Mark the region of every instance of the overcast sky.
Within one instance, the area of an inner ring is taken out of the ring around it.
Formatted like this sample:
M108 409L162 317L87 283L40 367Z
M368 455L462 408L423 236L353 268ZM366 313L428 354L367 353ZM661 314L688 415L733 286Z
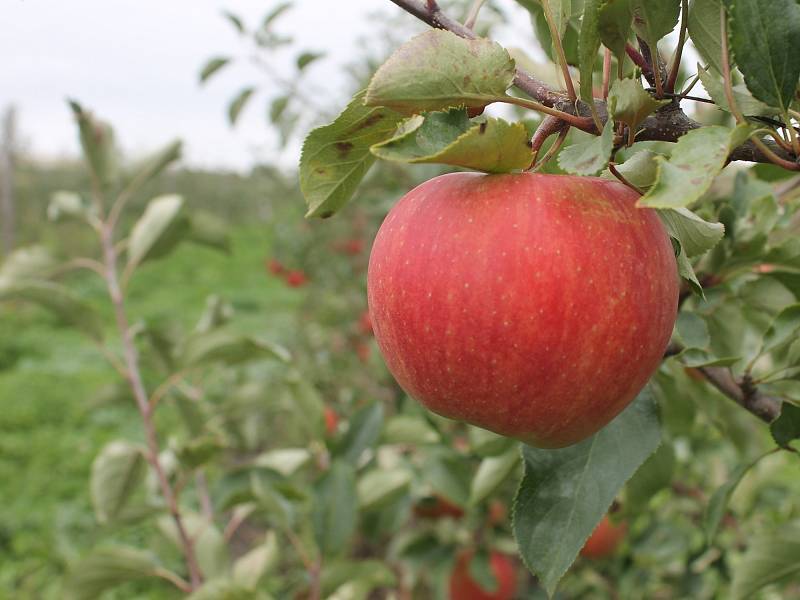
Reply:
M121 147L127 152L138 155L178 136L185 141L185 162L194 166L245 169L259 159L272 158L278 142L266 123L263 99L246 111L235 130L230 129L224 116L230 97L242 86L253 82L261 75L245 63L227 70L201 88L197 82L199 68L212 55L241 55L244 48L234 29L220 15L223 8L241 15L250 26L258 25L275 0L0 0L0 108L12 102L18 107L20 134L28 150L47 158L75 154L78 150L76 134L64 98L73 97L114 124ZM318 98L333 105L336 113L345 101L346 81L340 66L351 61L359 49L359 40L375 29L376 11L386 16L399 14L399 9L386 0L296 0L294 8L279 21L278 31L295 36L299 49L323 51L329 55L308 73L318 87ZM522 37L530 39L530 26L524 12L510 0L498 3L520 16L505 33L506 41L519 43ZM286 73L296 56L294 51L276 56L275 68ZM281 157L286 164L296 161L296 146Z

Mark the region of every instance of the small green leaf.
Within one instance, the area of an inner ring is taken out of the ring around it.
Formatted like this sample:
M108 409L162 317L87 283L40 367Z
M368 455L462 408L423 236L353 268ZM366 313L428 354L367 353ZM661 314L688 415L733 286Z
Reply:
M272 469L285 477L290 477L311 460L312 456L310 451L306 448L280 448L265 452L256 457L253 463L256 466Z
M698 348L689 348L680 353L677 358L686 366L695 368L702 367L717 367L730 366L742 359L738 356L718 357L706 350Z
M468 568L470 578L477 583L480 588L485 592L484 597L488 594L495 594L498 590L499 582L492 569L490 557L490 553L485 549L481 548L471 556Z
M599 6L603 0L584 0L584 10L581 25L579 45L580 98L585 102L590 104L594 102L593 88L593 71L601 41L598 26Z
M358 501L354 468L344 461L335 460L328 471L315 486L314 505L312 519L317 545L325 557L339 553L343 550L355 531L357 519Z
M262 24L262 29L269 29L270 25L288 10L292 7L292 2L280 2L266 15Z
M117 546L97 549L79 561L71 568L66 580L66 597L73 600L94 600L100 597L104 592L124 583L146 579L159 576L159 571L164 572L155 558L150 553L131 547Z
M785 448L789 447L790 442L800 438L800 407L794 405L788 402L783 402L780 415L770 426L770 431L775 442L780 446Z
M230 365L237 364L248 361L269 358L287 362L292 358L289 352L281 346L265 340L226 329L219 328L203 333L195 334L186 339L180 351L181 365L192 366L215 362L219 362Z
M613 149L614 129L613 119L608 119L600 136L594 136L584 142L579 142L566 147L558 155L558 163L561 169L569 173L585 176L595 175L607 166Z
M573 446L556 450L544 450L526 446L522 448L526 470L513 506L513 530L523 559L528 568L537 575L551 597L559 581L571 564L623 485L655 450L662 439L655 405L650 389L645 389L632 404L607 426L591 437Z
M764 335L763 344L764 349L768 350L776 348L788 341L797 339L800 334L800 303L793 304L785 308L777 315Z
M224 67L230 63L231 59L228 57L214 57L209 59L200 71L199 79L201 83L204 83Z
M59 222L71 220L76 220L87 221L93 211L89 203L85 201L82 196L74 192L60 190L53 193L47 209L47 216L50 221L55 222Z
M628 482L625 487L625 509L633 515L645 509L655 494L670 485L675 468L676 461L675 454L672 444L663 443L660 447L649 457Z
M688 32L691 39L699 53L708 66L714 68L717 74L722 74L722 54L720 16L722 5L722 0L692 0L688 16Z
M218 577L206 581L196 590L186 597L186 600L274 600L272 596L261 590L255 590L235 580L225 577Z
M732 87L735 102L737 106L743 114L750 116L771 116L779 113L780 109L774 108L767 105L753 97L744 85L739 84ZM719 76L706 71L698 64L698 75L703 86L720 109L730 112L728 102L723 83Z
M280 561L281 551L277 536L274 531L267 531L264 542L256 546L240 557L234 562L232 574L235 581L249 589L254 590L264 575L276 567Z
M238 120L241 113L252 96L255 92L255 88L249 87L241 90L232 100L228 108L228 115L231 126L234 126Z
M93 462L90 480L91 499L97 519L101 523L107 523L114 520L121 513L134 491L142 482L146 469L146 465L142 448L131 443L120 441L116 441L106 445Z
M133 177L128 188L128 193L133 193L139 189L144 185L157 177L171 164L180 159L182 152L182 142L179 140L175 140L145 159L140 167Z
M384 441L389 444L411 444L415 445L428 444L437 444L440 440L440 436L430 424L422 418L413 416L403 415L397 415L387 421L384 434Z
M471 482L469 500L470 504L477 505L491 495L514 471L520 459L520 450L515 446L499 456L484 458L478 468Z
M178 195L171 194L157 197L149 202L144 212L134 225L131 231L128 246L128 265L138 265L147 260L163 257L177 245L188 230L188 221L184 209L184 199Z
M620 64L624 61L626 55L625 47L631 32L632 24L631 0L604 0L598 8L598 31L603 45L610 49Z
M410 485L412 477L410 472L404 469L399 468L390 470L376 469L368 472L359 479L357 486L357 493L360 507L364 510L370 510L383 507L392 502L407 491Z
M490 173L501 173L529 167L533 159L526 127L521 123L510 124L500 119L490 118L479 124L471 122L464 109L453 109L447 112L435 112L409 119L397 136L372 146L371 153L382 159L410 163L438 163L474 169Z
M416 114L423 111L445 110L452 107L481 107L504 95L514 79L514 62L500 45L485 39L466 40L448 31L433 29L417 36L402 46L380 67L371 80L366 92L365 103L370 106L383 106L407 115Z
M117 164L113 130L109 124L96 118L93 114L86 110L76 101L70 100L69 104L78 125L81 144L84 156L94 177L102 189L107 191L116 180L117 172Z
M286 379L293 403L293 412L302 423L311 439L321 439L325 431L324 408L324 401L316 387L299 373L293 370Z
M671 32L677 26L681 5L681 0L630 0L634 17L634 28L639 36L646 40L653 50L657 42Z
M246 30L245 29L244 24L241 18L237 15L229 11L225 10L226 11L222 11L223 16L230 22L239 34L244 34Z
M478 427L469 426L468 430L468 434L471 450L480 457L497 456L504 453L512 447L516 446L519 443L511 438L508 438Z
M649 150L640 150L634 154L623 163L616 166L617 171L628 181L639 189L646 192L655 182L657 175L657 161L655 160L658 154ZM604 171L602 176L608 179L616 181L616 177L609 171Z
M795 101L800 71L800 54L796 50L797 41L800 37L800 4L795 0L749 0L733 2L729 8L730 21L729 34L733 55L744 77L745 83L754 96L768 105L779 107L784 113Z
M399 114L383 107L375 108L363 106L364 92L359 92L351 101L345 110L330 124L313 130L305 139L300 160L300 186L309 208L306 216L319 216L325 218L333 215L348 202L375 159L370 150L371 146L390 137L401 118Z
M325 56L325 53L305 52L299 55L296 60L296 65L298 70L301 71L315 61Z
M336 450L337 455L341 456L347 461L353 464L358 465L365 450L372 448L380 437L383 426L384 411L381 403L377 402L361 409L350 419L348 428Z
M463 458L454 453L443 450L439 452L432 452L428 457L423 466L424 481L429 484L435 493L440 495L461 507L466 506L469 501L471 473L472 470Z
M52 312L65 322L74 325L96 339L103 338L103 327L101 318L90 306L74 295L72 291L63 286L45 281L31 280L22 280L15 283L10 283L0 280L0 301L9 300L20 300L34 303Z
M756 597L756 592L768 585L786 580L790 577L800 575L800 527L795 523L783 525L779 530L760 534L750 541L744 555L734 571L731 593L732 600L748 600Z
M618 79L613 83L608 95L608 111L615 121L623 121L630 129L635 131L639 124L643 122L647 116L669 101L657 100L644 90L639 79Z
M659 158L657 183L637 202L639 206L655 208L679 208L687 206L701 197L709 188L715 176L722 170L731 151L745 141L752 130L746 125L740 125L733 129L719 126L708 126L688 132L678 140L669 159Z
M658 209L657 212L670 235L679 240L683 249L689 258L698 256L713 248L724 237L725 231L724 225L705 221L692 212L685 208L675 209Z
M673 245L677 247L676 260L680 277L687 281L693 294L705 299L705 296L701 285L697 278L692 265L681 245L679 240L675 238L671 238Z
M271 101L269 111L269 116L270 120L273 124L278 122L278 121L284 113L290 100L290 96L284 95L285 96L280 96Z
M39 245L34 245L17 248L8 254L0 266L0 286L28 280L40 280L46 277L57 267L57 263L47 248Z
M223 219L207 211L197 210L187 215L188 221L188 229L186 233L186 240L226 253L230 253L230 236L228 231L229 227L228 223Z
M746 473L768 454L763 454L753 461L747 464L741 465L735 469L726 482L714 492L706 508L704 521L706 537L709 544L713 543L715 537L723 518L729 502L736 488L739 484Z

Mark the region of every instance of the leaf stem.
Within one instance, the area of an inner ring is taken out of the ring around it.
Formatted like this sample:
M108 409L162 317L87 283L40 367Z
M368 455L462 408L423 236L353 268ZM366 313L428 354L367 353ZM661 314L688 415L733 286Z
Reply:
M607 47L604 52L603 68L602 83L602 97L604 101L607 100L610 84L611 61L612 53Z
M540 161L531 168L531 172L536 172L551 160L554 155L559 151L563 144L569 131L569 127L566 127L561 130L558 137L550 147Z
M478 15L482 7L486 0L474 0L472 5L464 22L464 26L472 30L473 30L477 20Z
M564 112L547 106L534 100L512 96L502 96L491 99L494 102L502 102L516 105L556 117L568 123L585 131L594 131L594 120L590 117L583 117Z
M671 93L674 92L676 80L679 72L683 49L686 39L688 20L688 0L682 0L680 29L678 42L668 80L664 90Z
M640 196L645 195L643 191L628 180L619 172L614 163L609 162L608 166L609 170L612 174L616 178L622 183L639 194Z
M573 102L577 101L577 97L570 73L568 64L559 32L556 28L549 0L542 0L541 4L544 10L544 14L550 31L554 47L559 59L559 65L562 71L569 97Z

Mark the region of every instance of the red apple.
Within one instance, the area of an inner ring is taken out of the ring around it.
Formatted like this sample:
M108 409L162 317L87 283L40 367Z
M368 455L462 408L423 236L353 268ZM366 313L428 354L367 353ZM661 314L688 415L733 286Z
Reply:
M432 411L541 447L563 447L577 442L600 430L633 400L660 363L674 325L679 290L676 263L670 240L655 211L635 207L639 195L621 184L598 178L535 174L484 175L475 173L459 173L437 177L413 189L394 206L380 228L371 252L368 276L368 301L375 336L390 371L405 390Z
M451 517L457 519L461 518L464 514L463 509L440 495L436 495L423 498L413 506L413 511L414 515L420 518L429 519L437 519L445 517Z
M324 417L326 434L329 436L333 436L337 430L339 419L337 412L329 406L324 406Z
M510 558L497 552L492 552L489 559L492 572L496 580L496 586L494 591L486 591L470 576L469 567L473 554L469 550L459 554L454 569L451 574L449 584L449 594L450 600L511 600L514 596L516 589L516 579L514 566Z
M605 515L587 540L580 552L581 556L591 559L601 559L612 555L627 533L627 527L624 522L614 525L606 514Z
M283 264L278 260L273 258L265 261L267 269L271 274L276 275L280 275L285 274L286 270Z
M294 270L288 272L285 277L285 280L288 286L296 288L305 285L308 281L308 279L304 272L299 270Z

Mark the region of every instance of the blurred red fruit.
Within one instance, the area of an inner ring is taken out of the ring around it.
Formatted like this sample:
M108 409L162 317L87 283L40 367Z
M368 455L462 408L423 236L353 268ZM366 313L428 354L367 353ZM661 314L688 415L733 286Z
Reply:
M439 495L436 495L423 498L413 506L413 514L419 518L428 519L437 519L445 517L460 518L464 515L463 509Z
M326 406L324 409L324 413L325 427L327 435L331 436L335 434L337 430L339 419L338 415L335 410L330 407Z
M507 520L507 509L504 503L499 500L494 500L489 504L488 515L488 520L491 526L500 526Z
M590 559L601 559L612 555L626 534L627 530L627 526L624 522L616 524L612 523L608 516L609 515L605 515L586 542L580 553L583 556Z
M274 259L265 260L265 264L267 269L271 274L276 275L280 275L285 274L286 270L283 264L279 260L272 258Z
M469 567L472 557L472 552L467 551L461 553L457 559L456 565L451 575L449 585L449 600L510 600L514 597L516 589L516 577L514 566L510 558L497 552L491 552L490 557L490 567L496 581L495 591L488 591L484 589L470 576Z
M359 319L359 328L362 333L367 334L373 334L373 329L370 315L368 311L364 311L361 315Z
M308 278L303 271L295 270L293 271L289 271L286 275L285 280L288 286L295 288L300 287L304 285L308 282Z
M358 343L356 346L356 353L359 359L362 363L366 363L369 361L371 354L371 349L368 343Z

